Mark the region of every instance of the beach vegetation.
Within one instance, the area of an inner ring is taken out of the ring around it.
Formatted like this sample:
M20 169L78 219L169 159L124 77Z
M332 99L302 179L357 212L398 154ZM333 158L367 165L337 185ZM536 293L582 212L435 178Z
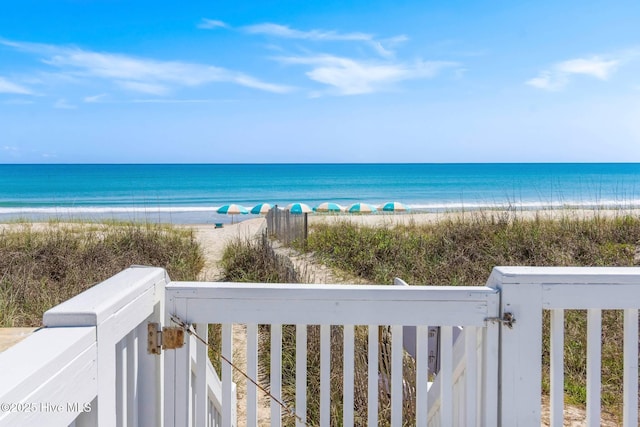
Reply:
M0 327L36 327L41 325L43 312L104 280L133 265L163 266L173 280L195 280L204 264L204 258L192 231L164 225L124 223L112 224L52 223L40 228L35 223L12 224L0 230Z

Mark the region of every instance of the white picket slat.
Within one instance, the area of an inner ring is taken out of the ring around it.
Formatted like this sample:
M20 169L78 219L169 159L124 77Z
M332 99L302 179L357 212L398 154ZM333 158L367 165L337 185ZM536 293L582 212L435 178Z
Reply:
M207 381L208 359L208 347L203 343L196 339L196 348L195 353L196 361L195 384L194 384L196 400L195 401L195 410L194 419L196 427L206 427L206 418L208 414L208 406L209 402ZM208 342L208 324L204 323L200 323L196 325L196 329L199 336L204 342Z
M355 348L354 346L355 334L353 325L344 325L343 330L343 416L343 425L353 425L354 421L354 370L355 366L354 359L354 354Z
M378 330L378 325L368 325L368 414L367 418L369 426L373 426L378 425L378 396L379 390L378 351L379 347Z
M271 330L270 377L270 384L271 382L270 392L274 398L271 399L271 419L270 426L280 427L282 422L282 408L278 402L282 400L282 324L271 324Z
M402 408L404 391L403 382L403 330L402 325L392 325L391 328L392 341L391 346L391 425L397 427L402 427Z
M232 427L234 420L232 419L232 415L236 409L231 407L236 402L232 395L233 391L233 374L232 367L225 361L221 360L222 370L222 427ZM233 363L233 340L232 325L227 323L228 324L222 324L222 356L232 363Z
M416 427L426 427L428 419L428 360L429 356L428 339L429 327L424 325L416 327L416 416Z
M589 309L587 312L587 405L586 422L588 427L596 427L600 425L601 403L601 328L602 321L600 309Z
M560 309L555 309L551 311L550 343L550 427L562 427L564 418L563 414L564 410L564 310Z
M477 373L479 368L477 357L477 332L476 327L468 326L463 329L463 334L460 338L464 337L465 371L465 390L466 394L464 398L465 403L465 407L463 411L466 415L466 419L462 420L465 426L473 427L477 425L477 414L478 384Z
M439 373L440 381L440 425L445 426L453 425L453 415L452 388L453 382L452 373L453 369L452 328L449 326L443 326L441 329L440 356L440 369Z
M307 325L303 324L298 324L296 327L296 408L296 427L302 427L305 425L307 418L306 411L307 413Z
M247 361L247 375L252 379L257 380L258 366L258 325L254 323L250 323L246 325L247 341L247 353L246 357ZM257 413L258 397L256 385L249 381L247 381L246 386L247 393L246 402L246 426L258 426L258 421Z
M331 326L324 324L320 326L320 427L329 427L331 422L330 417L330 374L331 352Z

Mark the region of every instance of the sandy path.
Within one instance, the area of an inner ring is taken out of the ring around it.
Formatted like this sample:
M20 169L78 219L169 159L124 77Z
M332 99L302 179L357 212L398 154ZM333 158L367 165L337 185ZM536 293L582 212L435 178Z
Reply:
M266 222L264 218L256 218L231 225L226 223L223 228L217 228L213 225L208 224L200 225L180 225L179 227L192 229L202 249L205 260L205 265L199 277L200 281L214 281L219 280L221 275L220 263L225 248L228 243L236 239L249 239L259 234L266 226Z
M222 271L220 265L225 248L227 244L237 239L251 239L259 235L266 226L265 218L256 218L231 225L225 224L223 228L216 228L212 225L186 225L181 227L192 229L196 238L202 249L205 260L205 265L199 276L200 281L215 281L220 280ZM247 342L245 325L233 325L233 363L240 370L246 373L246 350ZM245 377L234 369L233 376L236 386L238 404L237 409L237 418L238 426L246 426L246 404L247 382ZM269 426L270 412L269 399L261 396L259 391L258 413L259 425Z

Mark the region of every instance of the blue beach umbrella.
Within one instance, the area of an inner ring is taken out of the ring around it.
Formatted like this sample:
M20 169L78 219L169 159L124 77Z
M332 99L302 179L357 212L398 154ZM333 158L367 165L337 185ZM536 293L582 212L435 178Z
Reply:
M402 203L398 202L389 202L379 207L382 211L389 212L406 212L410 210L411 209Z
M349 207L348 212L351 213L372 213L377 212L377 210L374 206L364 203L354 203Z
M340 212L344 211L344 207L336 203L330 202L324 202L314 208L313 210L317 212Z
M250 212L250 213L255 214L267 214L272 207L269 203L260 203L252 208Z
M248 210L242 206L241 205L233 204L228 204L218 208L216 211L217 213L231 215L232 217L232 224L234 215L241 214L248 214Z
M293 203L288 205L286 209L290 211L293 214L299 214L312 212L312 209L307 205L303 203Z

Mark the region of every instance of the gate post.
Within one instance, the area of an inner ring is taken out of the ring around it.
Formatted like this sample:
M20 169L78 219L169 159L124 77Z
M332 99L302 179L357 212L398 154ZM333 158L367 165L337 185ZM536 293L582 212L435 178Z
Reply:
M191 409L190 405L191 393L191 371L190 340L189 335L185 333L183 337L184 341L181 348L163 350L164 362L164 427L178 427L191 425ZM168 298L165 305L165 326L175 326L171 319L172 315L188 324L186 305L185 299L178 299Z
M526 282L526 273L518 274L518 268L495 267L486 285L500 290L500 323L499 392L499 426L541 426L541 386L542 364L542 293L540 284Z

